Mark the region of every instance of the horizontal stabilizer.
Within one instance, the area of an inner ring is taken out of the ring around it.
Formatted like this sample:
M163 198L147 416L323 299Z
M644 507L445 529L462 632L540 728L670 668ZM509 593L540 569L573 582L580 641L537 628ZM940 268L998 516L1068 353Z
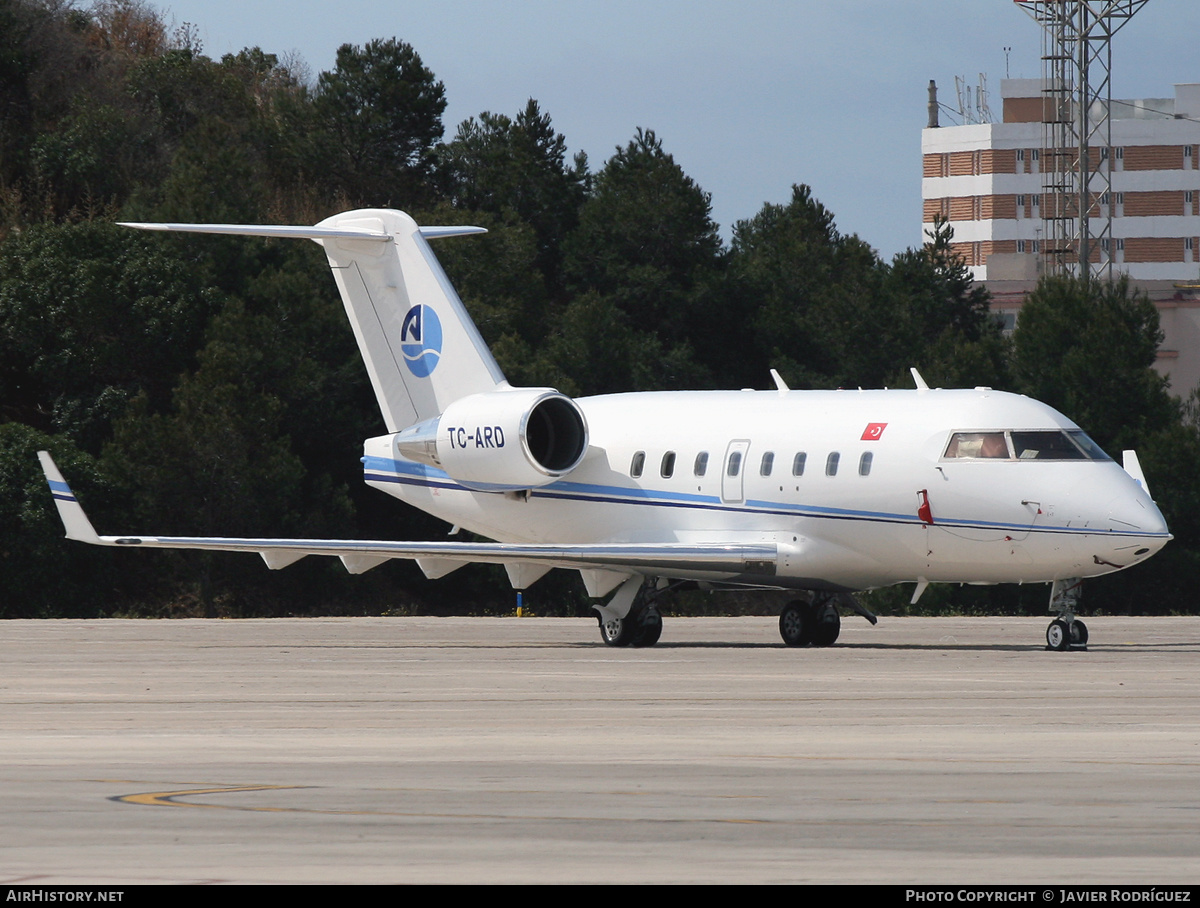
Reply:
M308 226L253 225L175 223L119 222L120 226L150 231L195 233L305 239L348 239L390 241L393 237L385 231L355 228ZM485 228L470 226L429 226L419 228L421 235L427 239L434 239L487 233Z

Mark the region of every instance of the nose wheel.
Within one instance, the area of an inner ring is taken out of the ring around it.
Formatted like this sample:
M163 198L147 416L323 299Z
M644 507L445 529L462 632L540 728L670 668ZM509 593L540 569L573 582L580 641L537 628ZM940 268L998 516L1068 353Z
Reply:
M1059 611L1058 617L1051 621L1046 631L1046 639L1047 649L1053 651L1086 650L1089 635L1086 624L1075 616L1074 610L1079 598L1082 580L1076 579L1055 581L1052 587L1050 609Z

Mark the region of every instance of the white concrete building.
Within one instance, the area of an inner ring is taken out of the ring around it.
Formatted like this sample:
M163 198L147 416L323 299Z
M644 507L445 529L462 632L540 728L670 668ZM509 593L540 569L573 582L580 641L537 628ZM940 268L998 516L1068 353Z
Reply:
M1113 214L1111 238L1090 257L1095 263L1106 253L1114 262L1114 272L1126 274L1158 304L1166 338L1160 351L1159 368L1171 376L1174 393L1185 394L1200 383L1200 84L1180 84L1173 98L1113 100L1111 111L1112 152L1095 148L1092 155L1111 153L1111 192L1093 200L1092 217ZM1042 84L1040 79L1001 80L1002 122L923 129L922 136L923 164L922 198L926 230L938 214L948 217L954 230L954 245L976 278L991 289L996 309L1014 316L1043 269L1043 159Z

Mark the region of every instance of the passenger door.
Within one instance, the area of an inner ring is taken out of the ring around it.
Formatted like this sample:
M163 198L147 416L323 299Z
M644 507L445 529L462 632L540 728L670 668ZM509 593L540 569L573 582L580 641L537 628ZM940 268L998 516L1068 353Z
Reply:
M747 455L750 444L750 440L736 440L729 443L724 460L722 476L722 501L735 503L744 501L744 479Z

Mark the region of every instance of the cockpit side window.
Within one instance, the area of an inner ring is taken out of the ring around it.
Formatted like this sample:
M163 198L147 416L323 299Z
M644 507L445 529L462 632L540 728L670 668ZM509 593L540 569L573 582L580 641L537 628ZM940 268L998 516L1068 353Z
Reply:
M952 434L944 455L945 459L1009 459L1011 455L1003 432L965 432Z
M1085 433L1081 430L1067 430L1067 434L1085 453L1089 459L1100 461L1111 461L1111 458Z
M1018 460L1022 461L1075 460L1108 461L1112 460L1081 430L1048 429L1044 430L1018 430L952 433L943 455L944 460Z
M1088 456L1061 431L1027 431L1021 432L1013 431L1011 435L1017 460L1087 460Z

